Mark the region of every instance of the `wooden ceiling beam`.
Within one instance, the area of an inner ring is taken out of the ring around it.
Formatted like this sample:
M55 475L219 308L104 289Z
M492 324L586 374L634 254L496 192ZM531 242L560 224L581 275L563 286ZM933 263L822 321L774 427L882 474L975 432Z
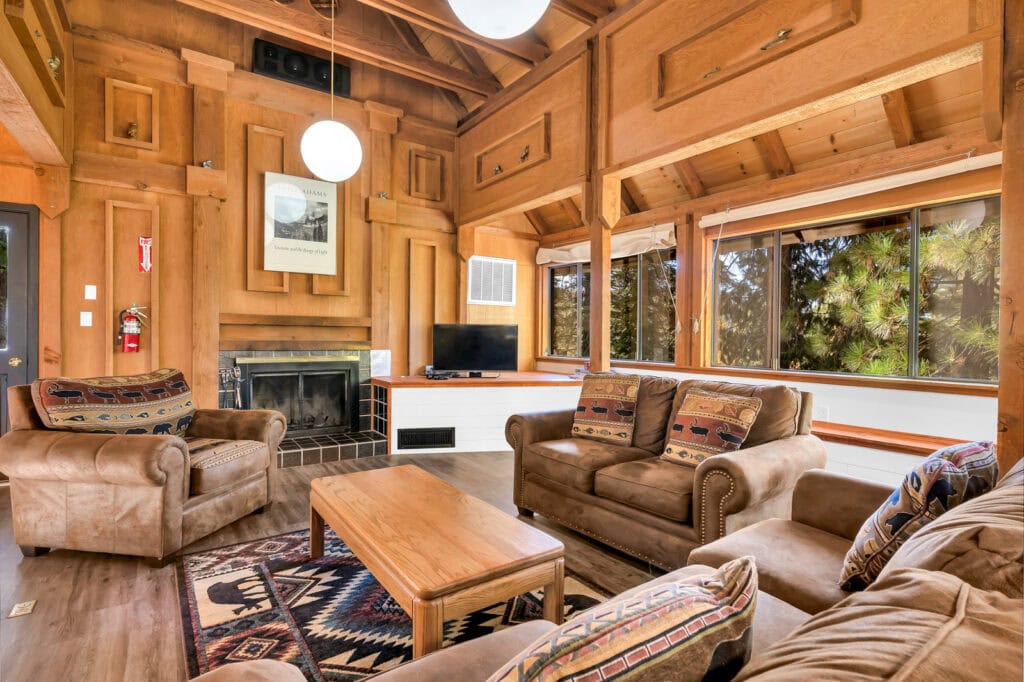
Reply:
M389 22L407 48L422 56L433 59L428 51L410 24L402 19L387 14ZM437 88L440 94L460 119L468 114L468 109L456 92L442 88Z
M549 228L537 209L532 209L524 212L525 217L537 235L542 236L546 235L550 232L550 228Z
M894 143L897 148L905 147L916 143L917 139L906 98L905 90L901 88L884 94L881 98Z
M580 211L572 200L573 199L564 199L559 202L559 205L562 210L569 218L571 223L574 227L586 225Z
M615 9L613 4L594 0L552 0L551 6L561 12L585 24L592 25Z
M355 0L359 3L405 20L410 23L467 44L482 50L503 56L526 65L531 66L542 61L551 53L543 42L528 34L505 40L491 40L477 34L465 26L455 15L445 0Z
M685 190L691 198L699 198L707 195L707 190L703 182L689 158L674 162L673 166Z
M340 27L335 27L335 52L351 59L443 88L486 97L498 92L493 83L469 73L423 56L385 41L368 37ZM329 22L307 5L285 6L262 0L176 0L183 4L326 51L331 47Z
M624 214L634 214L640 212L640 208L628 186L623 181L621 196L623 206L622 207Z
M469 68L470 72L481 78L491 81L499 90L502 86L500 82L494 75L481 56L477 49L459 41L452 40L450 41L454 48L466 63Z
M795 174L795 169L778 130L772 130L757 136L754 139L764 157L773 178L782 177Z
M994 141L1001 139L1003 124L1003 41L997 36L986 40L983 45L982 72L982 119L989 140Z

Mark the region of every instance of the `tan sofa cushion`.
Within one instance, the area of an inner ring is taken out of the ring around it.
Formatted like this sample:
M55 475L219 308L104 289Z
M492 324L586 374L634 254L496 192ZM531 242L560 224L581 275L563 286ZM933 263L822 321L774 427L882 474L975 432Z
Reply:
M595 475L598 470L615 464L651 457L649 452L640 448L617 446L581 438L568 438L529 444L524 450L523 463L524 470L588 493L593 493Z
M672 520L684 523L690 522L692 515L692 495L696 468L676 465L658 458L651 458L617 464L597 471L594 491L598 496L617 501Z
M666 421L666 429L670 429L687 390L692 387L707 391L760 398L762 402L761 408L743 444L744 449L796 435L799 425L799 419L802 400L800 392L794 388L781 385L750 385L737 383L694 380L681 383L679 388L669 417Z
M1021 602L994 591L981 591L946 573L913 569L903 569L889 573L865 591L851 596L841 604L810 619L785 640L755 656L740 673L736 680L836 680L986 680L1022 680L1022 637L1024 633Z
M977 588L985 590L996 590L1014 598L1024 598L1024 489L1024 480L1007 476L994 490L950 510L915 533L894 554L881 573L881 577L899 568L917 568L953 574Z
M654 454L660 454L664 447L666 436L666 425L669 421L679 382L670 378L651 376L643 376L640 383L636 408L636 417L632 445L649 451Z
M265 470L269 464L269 454L267 444L259 441L214 439L189 437L185 439L189 450L190 474L190 495L195 496L215 491L225 486L237 483Z
M738 557L752 555L757 559L760 589L788 602L801 610L814 614L829 608L847 596L836 583L836 576L842 567L844 557L851 544L848 540L803 524L781 519L768 519L734 532L711 543L695 549L690 555L687 563L719 566Z

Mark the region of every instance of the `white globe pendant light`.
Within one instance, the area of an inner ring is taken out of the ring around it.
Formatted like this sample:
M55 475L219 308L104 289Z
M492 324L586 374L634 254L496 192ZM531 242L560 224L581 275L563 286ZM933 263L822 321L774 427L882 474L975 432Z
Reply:
M301 155L307 168L320 179L331 182L342 182L352 177L360 168L363 155L361 144L357 136L348 126L333 120L323 120L313 123L303 134L300 145Z
M331 5L330 110L330 119L313 123L303 134L300 145L300 153L307 168L317 177L327 182L341 182L349 179L360 169L363 156L362 147L357 135L347 126L334 119L334 49L335 5L338 0L332 0Z
M550 5L550 0L448 0L449 4L456 15L468 28L485 37L496 39L507 39L523 34L536 24Z

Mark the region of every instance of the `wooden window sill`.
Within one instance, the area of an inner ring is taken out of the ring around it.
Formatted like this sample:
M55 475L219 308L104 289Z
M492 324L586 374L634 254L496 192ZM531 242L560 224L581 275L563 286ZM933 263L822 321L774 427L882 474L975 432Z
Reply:
M994 384L980 384L948 381L827 374L789 370L771 370L717 367L681 367L664 363L644 363L612 360L612 368L653 369L694 374L775 380L781 383L791 382L824 384L922 392L965 395L996 398L998 394L998 386ZM579 365L585 360L559 357L538 357L535 361Z
M913 455L927 456L942 448L959 443L967 442L968 439L955 439L856 426L819 421L812 423L812 433L825 441Z

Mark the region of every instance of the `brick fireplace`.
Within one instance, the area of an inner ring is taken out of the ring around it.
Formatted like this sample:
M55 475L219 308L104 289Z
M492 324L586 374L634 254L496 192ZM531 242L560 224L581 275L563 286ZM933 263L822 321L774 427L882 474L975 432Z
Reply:
M222 408L251 409L278 409L289 420L289 431L279 450L279 467L289 467L386 454L386 436L373 431L371 422L370 353L365 350L317 351L274 350L270 351L221 351L220 356L220 380L219 401Z

